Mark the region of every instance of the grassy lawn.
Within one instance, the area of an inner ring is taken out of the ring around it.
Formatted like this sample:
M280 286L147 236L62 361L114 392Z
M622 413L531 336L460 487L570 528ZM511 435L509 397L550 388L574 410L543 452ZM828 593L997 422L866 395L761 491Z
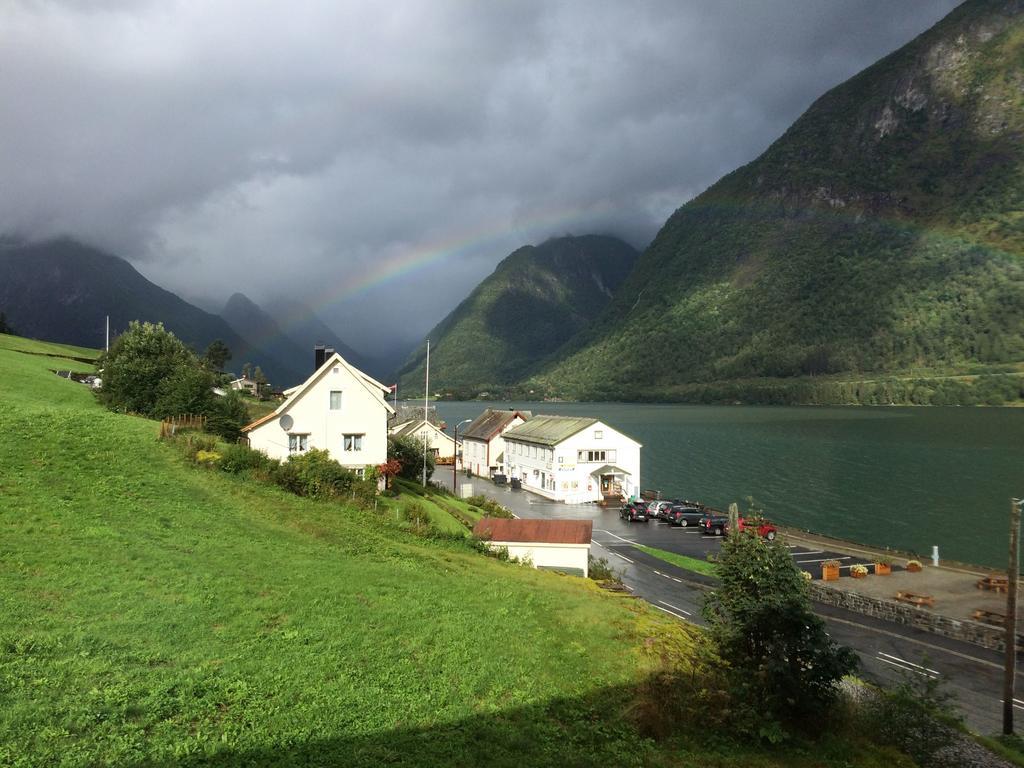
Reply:
M156 423L100 409L87 387L50 375L51 358L15 352L6 336L0 346L0 720L0 766L176 765L516 765L813 766L830 757L839 765L910 765L856 739L831 737L812 749L765 752L683 732L658 743L648 739L633 714L652 696L652 676L693 655L701 634L632 600L602 592L585 580L515 566L482 556L457 541L431 541L410 536L394 519L395 501L374 513L309 500L214 470L196 468L157 438ZM445 507L473 515L465 501L421 498L465 530Z
M715 564L710 562L643 545L634 545L635 548L661 560L686 570L709 576L717 576L717 568Z

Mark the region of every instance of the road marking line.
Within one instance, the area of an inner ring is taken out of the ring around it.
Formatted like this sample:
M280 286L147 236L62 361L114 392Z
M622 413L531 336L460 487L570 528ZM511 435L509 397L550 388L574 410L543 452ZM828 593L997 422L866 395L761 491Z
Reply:
M904 671L909 671L921 676L932 677L936 677L926 672L894 662L884 658L878 657L877 660L898 668Z
M879 628L873 627L845 619L828 616L821 616L827 621L832 621L872 632L915 644L940 652L948 654L1000 670L1004 670L1004 665L982 659L957 651L893 632Z
M650 604L655 608L673 616L683 621L687 621L686 617L668 609L654 604Z
M637 542L634 540L629 540L622 537L610 531L603 529L596 529L602 532L606 533L617 539L631 544L635 544Z
M794 557L811 555L816 554L822 554L825 552L822 550L813 550L809 551L802 552L794 553Z
M632 564L634 561L612 550L608 550L610 553Z
M680 579L676 577L671 577L673 580L674 581L678 583L683 583L683 580Z
M815 563L824 562L828 560L847 560L851 559L851 556L840 556L842 557L826 558L807 560L797 560L796 563L801 564Z
M941 674L938 671L924 667L908 660L880 651L878 651L878 654L898 662L901 662L926 671L933 674L937 675Z
M668 603L664 601L659 601L659 603L684 614L688 616L692 616L691 612Z

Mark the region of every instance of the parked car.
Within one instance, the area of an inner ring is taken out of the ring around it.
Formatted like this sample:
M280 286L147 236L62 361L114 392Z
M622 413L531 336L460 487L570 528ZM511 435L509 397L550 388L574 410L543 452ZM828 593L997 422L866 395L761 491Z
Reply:
M673 525L683 527L698 525L705 515L705 509L686 505L674 504L669 509L666 515L666 519Z
M646 504L642 502L630 502L620 508L620 518L630 522L635 521L640 521L647 522L649 519Z
M665 500L651 501L647 506L648 516L656 519L663 518L664 514L671 508L673 502Z
M738 517L738 530L742 531L747 530L756 530L758 535L770 541L775 540L777 533L777 528L769 521L763 518L751 518L749 521L742 517ZM726 528L726 534L730 531L727 523Z
M704 515L698 523L702 534L711 535L722 536L728 528L728 518L725 514L708 512L706 511Z

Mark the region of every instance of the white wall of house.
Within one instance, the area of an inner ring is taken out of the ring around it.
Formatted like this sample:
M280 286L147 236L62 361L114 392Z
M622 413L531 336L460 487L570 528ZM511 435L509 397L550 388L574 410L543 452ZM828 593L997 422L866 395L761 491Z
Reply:
M286 460L290 454L316 448L327 450L333 459L348 468L361 469L368 465L377 465L386 462L389 408L384 399L385 393L361 377L357 371L333 358L315 374L315 380L307 387L293 394L280 408L273 418L248 432L251 447L279 460ZM282 429L280 420L283 415L291 416L292 424L288 430Z
M415 431L407 434L418 441L423 442L425 433L428 450L432 451L436 459L451 461L455 457L455 442L453 437L447 434L434 425L421 420Z
M530 443L506 436L506 463L509 468L509 477L519 477L525 489L555 500L570 503L583 503L602 500L601 474L612 476L626 498L640 492L640 443L601 422L597 422L551 448Z
M501 473L505 472L507 465L507 460L498 461L498 457L503 455L506 450L506 446L503 436L504 432L525 422L521 416L516 415L501 431L486 442L476 438L463 438L463 466L471 470L476 476L488 477L492 472Z
M510 556L523 560L529 560L535 568L564 569L571 572L581 572L584 577L588 576L588 558L590 550L590 544L547 543L529 542L512 542L492 541L487 544L493 549L503 547L507 549Z

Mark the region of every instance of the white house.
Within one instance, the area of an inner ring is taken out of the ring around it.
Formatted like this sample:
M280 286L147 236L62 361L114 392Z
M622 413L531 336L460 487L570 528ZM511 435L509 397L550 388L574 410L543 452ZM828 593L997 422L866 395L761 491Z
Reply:
M410 421L390 427L390 435L398 437L411 437L420 442L426 441L428 450L433 454L436 463L449 464L454 461L456 450L455 439L446 433L437 425L422 418L415 421Z
M508 430L530 419L531 411L487 409L461 432L463 453L462 458L462 466L477 476L487 476L494 473L503 473L505 469L503 433Z
M256 396L257 394L258 386L256 381L245 376L232 380L229 385L231 389L246 392L251 395Z
M640 443L594 418L563 416L536 416L528 421L504 432L505 460L510 478L518 478L525 489L554 500L571 503L620 500L640 495Z
M565 573L587 577L593 522L589 520L508 519L500 518L483 518L475 524L473 531L475 537L486 540L491 548L503 547L507 549L509 555L531 563L535 568L557 570Z
M273 412L244 427L242 432L247 435L251 447L279 460L314 448L328 451L333 459L361 474L367 465L379 465L387 460L388 417L394 412L386 397L390 389L350 365L335 352L302 384L287 390L285 401Z

